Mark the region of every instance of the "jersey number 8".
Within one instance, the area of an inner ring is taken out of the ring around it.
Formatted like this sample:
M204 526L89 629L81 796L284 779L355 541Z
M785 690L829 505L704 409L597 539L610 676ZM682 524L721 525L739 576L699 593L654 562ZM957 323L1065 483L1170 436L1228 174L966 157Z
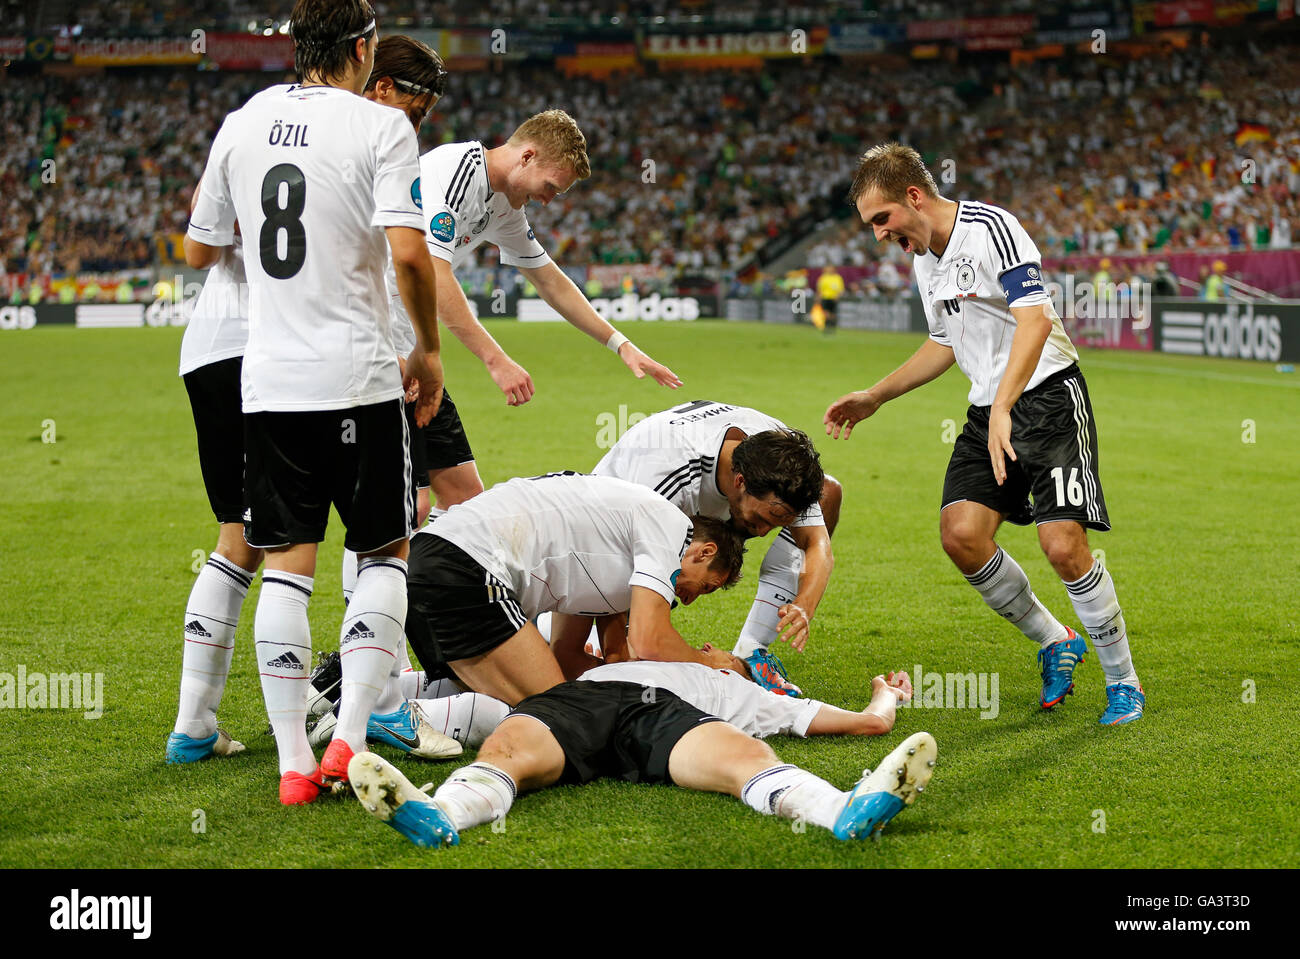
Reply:
M299 272L305 261L305 229L301 219L305 206L305 181L302 171L294 164L282 163L271 168L264 178L261 191L262 210L266 218L259 235L259 246L261 265L268 276L281 280L291 278ZM287 239L285 257L279 256L279 238L281 229L285 231ZM285 206L280 206L280 188L283 183L288 187Z

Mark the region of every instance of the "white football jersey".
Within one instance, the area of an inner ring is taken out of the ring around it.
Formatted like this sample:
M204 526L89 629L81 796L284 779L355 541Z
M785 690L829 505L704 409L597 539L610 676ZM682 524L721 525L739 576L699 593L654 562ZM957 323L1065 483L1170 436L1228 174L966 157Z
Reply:
M736 427L747 435L788 427L776 419L753 409L709 401L694 401L650 416L629 428L593 469L593 474L617 477L652 489L669 500L687 515L698 514L724 520L730 519L729 503L719 488L717 474L718 457L727 432ZM815 504L791 525L796 527L825 525L819 505Z
M1009 308L1048 304L1054 324L1036 368L1025 388L1030 390L1052 374L1077 362L1078 354L1051 306L1041 273L1041 256L1035 244L1014 216L1000 207L960 200L952 234L941 258L931 253L914 257L914 271L932 339L953 349L957 365L972 383L968 401L975 406L991 406L1007 366L1016 324Z
M230 245L237 218L245 244L245 267L249 284L249 336L243 364L243 405L245 412L341 409L386 401L403 395L389 324L384 272L387 255L386 226L423 229L417 143L405 114L334 87L294 86L269 89L226 117L213 145L188 233L192 238L212 246Z
M438 536L455 544L510 588L525 615L531 619L546 611L594 616L630 611L632 586L648 587L672 604L676 578L693 530L688 519L672 505L646 488L611 478L569 473L508 480L454 507L419 533Z
M486 241L499 247L501 265L534 268L550 263L551 259L536 239L523 208L512 209L503 193L494 192L489 185L484 146L478 141L443 144L420 157L421 181L425 202L424 229L431 254L449 262L454 272L468 261L473 250ZM400 353L409 353L416 345L413 329L397 289L395 272L390 262L387 276L394 336Z
M240 237L235 237L233 245L221 248L220 258L208 271L187 323L180 350L180 376L213 363L243 355L248 337L248 290L243 261L243 249Z
M807 736L807 730L823 703L815 700L785 696L768 691L731 670L717 669L698 663L636 661L605 665L588 670L578 678L582 681L619 681L666 689L697 708L730 723L752 736L760 738L780 734Z

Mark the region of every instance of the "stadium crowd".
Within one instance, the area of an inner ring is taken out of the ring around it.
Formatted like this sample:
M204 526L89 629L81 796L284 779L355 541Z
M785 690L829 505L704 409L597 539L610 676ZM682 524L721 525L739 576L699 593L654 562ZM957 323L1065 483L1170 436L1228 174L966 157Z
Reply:
M622 73L603 79L559 78L550 64L452 74L448 94L422 130L422 148L472 137L497 146L523 116L559 105L575 116L588 136L594 176L531 218L544 243L566 263L650 263L685 271L734 269L816 206L838 206L862 144L897 138L922 150L947 194L998 200L1021 217L1045 255L1289 247L1300 191L1300 67L1285 46L1274 49L1190 49L1140 61L1088 56L1025 65L924 63L904 70L850 66L828 59L771 63L765 70ZM185 229L190 195L222 117L258 88L282 78L274 74L136 71L77 76L9 75L0 85L4 137L0 147L0 272L58 274L143 268L169 253L162 238ZM808 251L808 265L876 266L884 256L907 276L907 265L849 218Z

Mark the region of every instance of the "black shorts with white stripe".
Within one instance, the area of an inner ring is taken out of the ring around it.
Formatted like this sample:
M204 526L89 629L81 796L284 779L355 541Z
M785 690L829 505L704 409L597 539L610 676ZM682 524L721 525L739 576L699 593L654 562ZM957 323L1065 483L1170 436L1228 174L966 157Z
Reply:
M183 379L189 397L196 430L200 466L210 505L219 523L241 523L245 508L244 483L244 431L241 394L242 357L234 357L200 367L184 375Z
M1012 409L1012 444L1018 460L1006 459L1007 480L1001 487L995 482L988 447L989 407L969 407L966 427L957 438L944 483L942 507L969 500L990 507L1018 526L1073 519L1086 527L1103 531L1111 529L1100 482L1097 432L1086 384L1078 365L1073 365L1046 378L1032 390L1025 391Z
M578 681L564 683L521 701L509 716L528 716L544 724L565 753L565 767L558 784L582 784L601 777L655 784L673 782L669 774L669 759L674 748L684 735L702 724L723 721L680 699L676 694L664 688L619 681Z
M415 490L412 484L407 423L401 398L374 404L330 411L264 412L244 414L245 476L249 512L245 517L245 538L250 545L266 548L303 543L318 543L324 540L331 503L337 510L347 531L343 545L359 554L372 551L409 537L415 522Z
M445 666L456 661L483 655L510 639L528 622L511 590L459 547L434 533L420 533L412 538L408 567L408 604L406 635L420 663L430 675L446 675Z

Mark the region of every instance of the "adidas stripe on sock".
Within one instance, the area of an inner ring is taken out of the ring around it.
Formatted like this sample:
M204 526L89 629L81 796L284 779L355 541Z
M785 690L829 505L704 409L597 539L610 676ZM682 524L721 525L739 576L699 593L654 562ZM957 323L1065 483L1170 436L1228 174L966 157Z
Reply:
M386 686L395 661L398 644L403 641L407 601L406 585L407 565L403 560L386 556L371 556L359 559L357 582L342 625L340 643L342 671L341 697L334 739L342 738L355 753L366 750L365 732L368 720Z
M751 778L742 789L740 797L746 804L760 813L807 822L829 829L833 827L848 798L847 794L809 772L791 764L781 764L762 771Z
M477 762L457 770L435 791L433 798L450 819L459 832L477 825L504 819L517 795L517 784L506 772L486 762Z
M1066 637L1068 631L1037 599L1022 568L1000 546L993 557L977 572L966 576L967 580L979 593L989 607L1017 627L1029 638L1045 647Z
M1112 578L1102 562L1097 560L1090 571L1076 581L1064 583L1079 618L1089 635L1105 675L1107 684L1124 683L1137 687L1139 680L1133 667L1124 618L1117 597Z
M255 572L243 569L219 554L213 553L200 571L188 599L185 614L182 672L178 711L173 731L203 740L216 732L216 712L221 700L233 653L234 637L240 611Z
M310 673L311 641L307 610L314 578L277 570L264 570L262 587L255 615L254 633L259 672L268 714L275 736L281 775L291 770L308 776L315 772L317 764L307 739L305 726L307 693Z

